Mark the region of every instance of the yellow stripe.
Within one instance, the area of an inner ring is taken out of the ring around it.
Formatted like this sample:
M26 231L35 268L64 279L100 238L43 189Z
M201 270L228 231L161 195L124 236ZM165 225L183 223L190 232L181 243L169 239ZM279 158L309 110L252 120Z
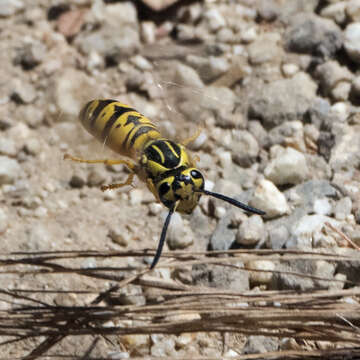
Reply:
M166 142L166 143L169 148L176 157L179 158L179 156L175 151L171 144L167 141Z
M152 149L153 147L159 154L161 158L161 161L164 165L165 160L163 152L155 145L152 145Z

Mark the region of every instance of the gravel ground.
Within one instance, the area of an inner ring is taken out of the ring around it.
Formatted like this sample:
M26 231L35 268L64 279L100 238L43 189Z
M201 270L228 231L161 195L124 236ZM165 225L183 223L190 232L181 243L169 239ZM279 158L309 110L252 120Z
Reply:
M180 142L201 127L202 134L189 148L199 157L198 166L205 172L207 188L234 197L267 212L265 217L246 214L219 201L203 197L192 216L174 216L168 235L167 250L205 251L235 248L296 249L302 250L325 249L339 255L349 250L341 235L323 226L326 222L345 233L356 244L360 244L360 136L359 98L360 94L360 1L278 0L181 1L161 10L161 1L141 1L35 0L1 0L0 5L0 226L2 253L79 250L155 249L167 212L137 180L134 187L102 193L99 186L120 181L126 177L124 167L80 164L62 160L65 153L92 159L117 157L86 133L77 120L79 109L93 98L113 98L130 105L154 121L165 135ZM301 272L339 280L358 281L359 263L350 268L319 259L309 267L304 261L281 264L263 259L242 264L247 270L264 269L271 272L250 272L237 283L212 271L210 286L233 287L237 290L262 289L328 289L333 283L273 274L271 270ZM185 356L190 353L220 357L223 339L220 334L200 334L178 336L144 335L119 340L123 348L102 340L96 345L96 355L117 359L130 355ZM2 289L106 289L110 283L87 278L62 275L21 277L8 274L0 277ZM230 347L235 353L281 350L282 342L271 339L238 337ZM72 263L80 267L143 265L152 259L136 257L99 260L91 258L77 260ZM65 340L56 347L57 354L83 355L91 341L91 337ZM22 357L36 345L28 341L0 347L0 358ZM90 303L93 296L48 295L45 300L57 305ZM171 272L156 270L156 277L173 278ZM197 270L188 276L197 284ZM7 309L14 305L3 302L0 307Z

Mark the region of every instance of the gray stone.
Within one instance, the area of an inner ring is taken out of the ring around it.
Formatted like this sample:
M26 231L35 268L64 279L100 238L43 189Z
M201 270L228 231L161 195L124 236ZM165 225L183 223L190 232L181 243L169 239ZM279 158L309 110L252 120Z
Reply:
M265 33L260 35L257 39L248 46L249 60L251 64L258 65L270 62L274 62L279 63L283 55L283 50L280 45L281 39L280 35L277 33Z
M344 172L348 170L352 171L352 169L359 168L360 164L360 137L358 136L360 129L360 125L349 126L344 124L337 126L335 134L335 145L332 149L331 153L330 164L333 170L337 172L337 171Z
M298 121L287 121L269 130L266 145L270 147L271 146L277 144L285 146L290 146L301 152L306 152L306 148L304 138L304 127L302 122Z
M311 106L312 102L316 95L317 86L307 74L300 72L290 79L278 80L265 85L250 99L249 110L249 116L258 119L263 120L265 127L272 127L280 124L285 121L292 120L297 120L301 119Z
M192 270L192 274L193 284L195 285L213 287L220 289L224 289L238 292L245 291L249 290L249 276L247 271L245 271L243 263L239 262L233 262L232 264L238 267L225 267L213 265L209 265L205 264L193 266Z
M219 221L215 230L211 236L210 241L210 245L212 250L229 250L235 240L236 234L236 230L231 228L230 227L232 219L231 218L231 212L227 212L229 213Z
M104 57L108 63L117 63L123 58L133 55L140 46L140 41L139 30L135 5L130 2L121 3L108 5L102 4L98 6L94 6L92 10L95 19L94 23L100 19L101 28L93 27L96 29L81 32L76 38L74 43L83 53L88 54L95 51Z
M337 61L327 61L316 68L315 76L320 80L321 89L324 94L328 95L332 94L332 92L335 88L341 82L346 82L350 84L353 78L352 73L345 66L341 66Z
M301 13L294 16L291 20L291 24L285 35L286 47L291 51L302 53L307 53L317 55L323 57L332 57L342 46L343 42L341 29L332 21L313 14L307 14Z
M264 354L268 352L272 352L278 350L279 346L279 339L262 336L256 336L252 335L250 336L249 336L245 345L242 352L244 354Z
M249 167L255 160L258 155L260 149L256 139L252 134L245 130L233 130L231 133L231 142L229 146L225 143L222 144L230 150L231 150L233 157L233 161L237 164L243 167Z
M282 225L280 225L280 226L272 228L269 231L269 237L267 243L267 247L275 250L282 249L288 240L289 238L289 232L286 226Z
M338 263L337 272L346 275L347 279L348 280L355 283L358 283L359 279L360 267L360 260L354 261L356 260L352 261L342 261ZM359 259L359 251L354 249L346 248L339 248L335 250L337 250L337 254L341 256L349 256L353 258L354 259Z
M293 260L290 262L283 262L276 267L277 272L274 274L272 288L279 290L297 290L306 291L320 289L328 289L334 284L331 280L333 278L336 267L332 264L321 260L320 261L302 260ZM325 281L317 279L312 279L312 276L317 276L323 278L328 279L331 281Z

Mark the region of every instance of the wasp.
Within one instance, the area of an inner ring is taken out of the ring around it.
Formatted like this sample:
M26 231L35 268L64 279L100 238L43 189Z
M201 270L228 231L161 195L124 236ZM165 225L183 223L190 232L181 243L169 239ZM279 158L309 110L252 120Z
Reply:
M131 185L135 176L145 183L156 199L169 209L168 214L163 225L158 246L150 268L154 268L158 262L165 242L167 230L172 216L175 211L187 214L192 213L202 195L207 195L224 201L234 206L255 214L264 215L263 211L256 209L225 195L209 191L204 188L205 181L203 175L195 166L195 162L188 152L186 146L197 138L201 131L180 143L173 141L162 136L154 124L147 118L131 107L111 99L91 100L80 110L79 118L85 129L97 139L117 153L130 159L122 159L114 160L108 159L88 160L66 154L63 158L82 163L102 163L107 165L124 164L129 170L129 175L125 182L102 186L100 190L116 189L127 185Z

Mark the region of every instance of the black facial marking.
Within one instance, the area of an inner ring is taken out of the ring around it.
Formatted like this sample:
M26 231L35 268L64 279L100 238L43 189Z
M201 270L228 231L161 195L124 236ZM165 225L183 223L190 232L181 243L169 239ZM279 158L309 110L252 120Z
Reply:
M161 184L159 188L159 197L161 198L167 194L170 189L170 187L169 183L165 182Z

